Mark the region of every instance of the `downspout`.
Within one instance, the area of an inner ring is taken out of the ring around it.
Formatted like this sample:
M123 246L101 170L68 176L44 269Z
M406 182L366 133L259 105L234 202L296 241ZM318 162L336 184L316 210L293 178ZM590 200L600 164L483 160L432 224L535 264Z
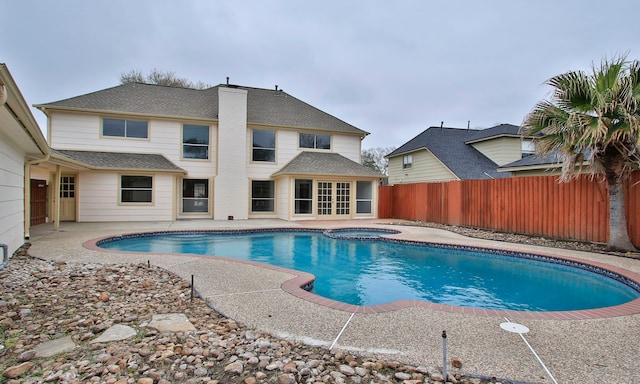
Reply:
M50 158L50 153L46 153L45 157L39 159L29 160L25 162L24 179L24 200L25 204L24 209L24 238L28 241L30 237L30 226L31 204L31 166L39 164L48 161Z
M6 244L0 244L1 249L2 247L3 253L2 260L0 263L0 270L4 269L4 267L8 264L9 260L8 253L8 245ZM7 93L6 87L4 84L0 84L0 106L2 106L6 103L7 99Z

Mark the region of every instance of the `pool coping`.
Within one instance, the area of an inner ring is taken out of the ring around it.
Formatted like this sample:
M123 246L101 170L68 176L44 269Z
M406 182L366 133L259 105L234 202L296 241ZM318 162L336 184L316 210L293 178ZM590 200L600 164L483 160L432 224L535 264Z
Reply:
M499 310L456 306L419 300L401 300L383 304L367 306L360 306L337 301L314 294L304 289L314 282L315 276L310 273L253 261L218 256L175 253L153 253L156 254L185 257L222 260L235 263L250 265L269 270L286 273L295 276L281 284L280 288L285 292L308 302L344 312L363 314L374 314L400 310L415 307L451 313L485 317L500 317L514 319L545 320L577 320L598 319L640 314L640 297L619 305L592 309L565 311L549 311L545 312L531 311ZM355 229L354 227L334 228L273 227L267 228L179 230L144 231L99 237L85 241L82 246L87 249L99 252L130 254L148 254L148 252L137 252L119 251L102 248L97 243L111 238L164 233L193 232L236 232L240 233L255 232L295 231L320 232L339 229ZM459 248L487 250L500 253L515 253L539 256L589 266L611 272L627 279L640 286L640 274L609 264L543 252L522 251L488 246L473 246L459 245ZM394 242L432 245L443 247L456 247L453 244L404 239L384 236ZM362 226L357 229L376 229L376 227ZM406 233L398 228L399 235Z

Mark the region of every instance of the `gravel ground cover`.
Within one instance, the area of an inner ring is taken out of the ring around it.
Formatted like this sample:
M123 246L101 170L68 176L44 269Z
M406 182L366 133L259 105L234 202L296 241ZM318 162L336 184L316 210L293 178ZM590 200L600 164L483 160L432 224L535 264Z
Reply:
M400 362L346 354L278 338L256 329L249 328L217 313L197 297L191 299L189 283L160 267L144 264L109 265L53 262L30 257L26 247L13 257L11 263L0 272L0 373L0 382L13 383L173 383L283 383L394 383L413 384L442 382L441 367L417 367ZM396 224L434 227L477 238L605 253L640 259L639 252L615 253L606 251L606 245L544 238L419 222ZM190 332L162 333L148 326L152 316L167 313L184 313L197 330ZM74 350L46 358L35 358L34 348L41 343L69 336L77 346ZM136 330L136 335L128 340L104 343L90 343L114 324L128 325ZM455 375L448 381L462 383L512 382L507 379ZM464 364L454 358L448 362L450 366Z
M13 383L191 383L272 383L283 384L306 383L395 383L414 384L443 382L439 367L416 367L396 361L388 361L336 352L274 337L259 330L248 328L216 313L197 297L192 299L189 283L161 268L144 264L110 265L54 262L32 258L24 248L14 256L8 266L0 272L0 286L3 292L0 304L0 382ZM197 330L190 332L162 333L148 326L153 314L184 313ZM73 350L46 358L36 358L34 349L41 343L67 336L78 346ZM121 341L102 343L90 342L115 324L128 325L136 330L135 336ZM450 377L449 382L475 384L501 381L494 378L466 377L458 374ZM452 358L449 364L458 365L463 363Z

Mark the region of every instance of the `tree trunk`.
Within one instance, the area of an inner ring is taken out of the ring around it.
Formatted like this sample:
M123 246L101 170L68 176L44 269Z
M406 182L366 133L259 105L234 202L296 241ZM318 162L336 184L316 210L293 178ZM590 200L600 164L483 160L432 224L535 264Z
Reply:
M637 251L631 240L628 233L626 215L626 206L624 197L623 184L621 172L616 172L615 166L605 170L609 193L609 236L608 247L610 250L627 251Z

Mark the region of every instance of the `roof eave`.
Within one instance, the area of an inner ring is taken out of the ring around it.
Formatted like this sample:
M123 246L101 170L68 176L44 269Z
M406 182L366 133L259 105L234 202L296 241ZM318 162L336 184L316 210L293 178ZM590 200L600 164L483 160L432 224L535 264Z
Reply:
M503 137L516 138L520 139L526 137L518 134L506 134L502 133L504 134L499 134L472 140L466 141L463 143L467 144L471 144L479 142L491 140L496 139Z
M53 110L57 112L65 112L89 114L107 115L130 116L152 118L176 120L189 120L198 121L217 122L218 118L211 118L187 116L169 115L162 115L145 113L135 112L130 112L96 109L79 108L69 107L55 106L44 104L33 104L34 107L42 111L45 115L49 117L48 110Z
M357 129L361 132L356 132L338 131L325 128L312 127L300 126L295 126L283 125L264 123L252 122L248 121L247 124L248 125L263 127L274 127L283 129L294 130L299 130L320 131L334 133L349 135L358 136L363 138L370 134L369 132Z
M187 171L181 168L175 169L138 168L129 168L107 167L96 166L82 162L52 151L51 159L54 164L57 162L70 167L82 170L110 171L133 172L160 173L170 173L188 175Z
M275 178L285 176L298 176L302 177L309 176L320 177L324 176L329 177L343 177L358 178L379 179L388 178L388 176L382 174L378 175L362 174L348 174L326 173L299 172L276 172L271 175L272 178Z
M429 149L425 146L423 146L409 150L404 151L396 154L391 155L391 154L384 156L386 158L390 158L399 156L404 155L422 150L427 150Z
M556 163L550 163L546 164L530 165L525 166L505 167L501 167L497 168L497 172L513 172L531 170L550 170L560 168L562 167L562 164Z
M3 85L7 94L6 104L11 107L23 127L25 131L30 137L40 152L44 155L50 154L50 148L39 126L29 108L27 103L9 71L8 67L4 64L0 62L0 85Z

